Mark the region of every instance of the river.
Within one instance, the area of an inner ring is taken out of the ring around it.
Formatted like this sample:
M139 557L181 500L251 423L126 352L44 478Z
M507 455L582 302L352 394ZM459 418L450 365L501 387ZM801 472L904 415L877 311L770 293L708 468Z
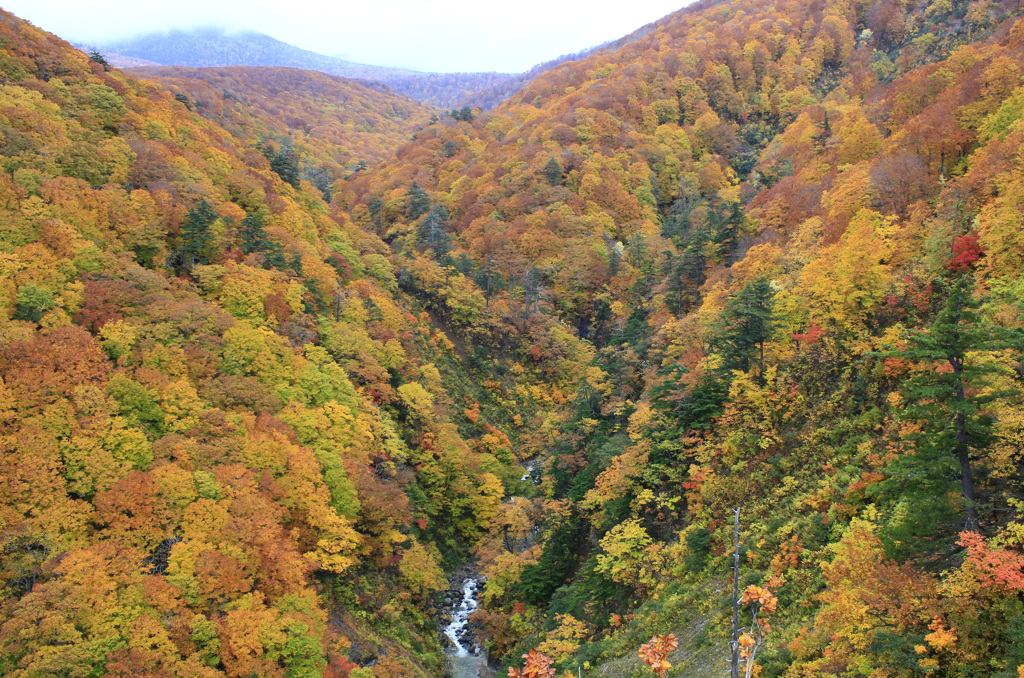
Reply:
M469 625L469 617L478 607L477 597L480 587L479 581L473 577L467 577L463 582L461 588L462 595L452 606L451 621L444 629L444 633L453 644L445 650L452 678L489 678L493 674L487 666L487 651L480 647Z
M451 620L444 628L443 634L451 641L451 646L444 649L451 678L492 678L496 675L488 666L487 651L479 645L478 640L469 625L469 618L478 607L478 597L483 585L473 573L477 570L470 568L462 569L461 596L450 603ZM531 482L535 485L539 483L539 476L535 474L543 466L540 459L532 459L523 467L524 473L520 481L524 483ZM515 502L516 498L512 497L508 502Z

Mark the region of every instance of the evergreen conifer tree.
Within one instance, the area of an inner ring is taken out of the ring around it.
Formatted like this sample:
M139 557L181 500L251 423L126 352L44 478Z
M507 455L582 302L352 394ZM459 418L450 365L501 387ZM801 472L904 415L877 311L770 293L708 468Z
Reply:
M384 204L382 200L379 196L375 196L368 206L369 213L373 224L377 230L379 235L383 235L384 231Z
M920 537L937 527L951 537L958 531L956 515L961 516L964 529L976 532L983 530L973 457L991 443L993 420L985 406L997 399L1018 395L1018 390L991 389L995 377L1009 369L993 358L995 354L1010 349L1020 349L1020 336L985 321L979 313L980 302L974 296L975 283L971 275L963 275L949 287L945 305L927 331L910 331L904 350L881 355L909 360L925 368L904 382L901 389L905 405L901 417L915 423L920 429L908 436L913 445L913 452L896 460L890 472L902 495L919 497L918 501L908 502L920 515L907 515L905 529ZM958 490L964 507L959 512L947 499Z
M281 179L293 187L298 188L299 184L299 175L298 162L293 152L289 149L283 149L270 158L270 165L272 170L279 175Z
M181 244L180 251L186 262L190 267L196 263L207 263L212 236L209 229L218 217L206 200L202 199L194 208L187 213L182 227Z
M556 156L552 155L544 168L543 173L549 184L553 186L561 185L564 177L564 170L562 166L559 162Z
M288 269L288 263L286 259L282 248L279 244L271 242L266 249L263 259L263 268L274 269L285 271Z
M480 268L476 272L474 278L476 283L484 292L486 303L489 306L491 298L495 291L499 291L504 288L504 279L501 274L497 271L492 255L488 254Z
M687 269L684 256L665 251L666 258L661 267L661 272L664 276L664 282L669 291L665 298L665 304L678 318L682 317L684 306L684 297L687 287Z
M774 292L769 281L763 277L749 283L727 301L722 316L724 327L717 340L718 350L723 359L722 369L750 372L752 368L757 367L759 377L763 375L765 358L764 353L765 344L773 337L776 327L774 312Z
M420 244L432 250L435 257L439 259L449 252L451 243L450 237L447 231L449 220L447 211L442 205L434 205L420 222L417 231Z
M413 181L406 195L406 218L411 221L417 219L430 211L431 207L431 201L429 195L422 188L417 181Z
M709 225L703 224L689 229L683 242L680 265L684 272L685 277L690 281L692 288L694 309L699 306L700 300L699 288L706 282L706 272L709 260L717 257L719 250L719 245L712 241Z
M244 254L249 254L267 249L269 240L264 227L264 223L261 215L257 213L248 213L241 223L239 232L240 238L240 248Z
M717 231L715 240L721 249L723 255L727 255L732 252L738 243L741 229L745 220L740 202L729 203L728 214L723 217L717 217Z
M107 71L111 68L108 62L105 58L99 51L94 49L89 51L88 55L90 60L103 66L104 70Z

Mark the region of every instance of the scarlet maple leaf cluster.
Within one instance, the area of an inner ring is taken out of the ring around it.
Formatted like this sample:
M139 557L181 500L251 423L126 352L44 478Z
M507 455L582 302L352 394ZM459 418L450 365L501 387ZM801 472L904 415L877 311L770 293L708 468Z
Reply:
M957 237L953 240L953 255L945 265L948 270L958 273L969 271L975 267L976 263L985 253L985 248L980 243L980 235L976 230Z
M983 586L1000 586L1012 591L1024 591L1024 556L1012 550L1004 548L993 549L986 542L983 536L975 532L963 531L960 536L959 544L966 547L968 552L967 560L973 565L976 577Z

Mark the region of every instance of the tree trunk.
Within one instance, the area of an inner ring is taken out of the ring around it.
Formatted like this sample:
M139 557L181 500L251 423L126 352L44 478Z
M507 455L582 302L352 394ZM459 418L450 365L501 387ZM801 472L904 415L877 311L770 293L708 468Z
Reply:
M965 500L967 517L966 530L980 533L980 524L976 504L976 495L973 480L970 458L971 443L967 433L966 418L961 410L954 416L954 423L957 455L960 466L962 491ZM964 403L966 396L962 375L965 356L960 352L954 352L947 359L959 381L955 398L958 403ZM963 291L958 295L957 308L957 321L962 304Z
M734 564L732 602L733 611L731 647L731 678L739 678L740 657L739 652L739 623L740 609L739 586L740 555L739 546L739 521L740 507L734 509Z
M958 448L958 454L960 465L962 490L965 501L967 517L966 530L973 532L980 532L980 523L976 506L976 495L973 483L973 479L969 456L970 449L965 436L959 430L957 434ZM962 415L958 415L957 420L963 419Z
M694 310L699 306L700 299L699 288L701 286L702 282L704 263L703 256L701 256L698 261L696 266L694 278Z

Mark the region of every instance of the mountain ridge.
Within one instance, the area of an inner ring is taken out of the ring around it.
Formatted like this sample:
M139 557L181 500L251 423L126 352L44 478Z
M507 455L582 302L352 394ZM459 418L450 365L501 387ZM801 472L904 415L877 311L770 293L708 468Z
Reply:
M84 50L97 49L117 66L119 59L140 59L147 62L146 67L154 65L200 67L241 66L281 66L314 70L343 77L379 82L398 92L442 108L460 108L467 105L483 108L491 108L535 75L538 68L550 66L578 55L560 57L521 74L489 72L455 73L422 72L401 68L383 67L357 63L295 47L258 31L228 31L222 28L208 27L188 31L178 29L162 33L152 33L128 40L98 46L80 45Z
M250 66L202 67L168 66L131 68L128 73L159 83L187 101L201 115L230 131L238 137L285 145L299 160L299 178L310 180L329 196L334 182L391 156L397 148L428 123L437 110L377 83L290 67Z

